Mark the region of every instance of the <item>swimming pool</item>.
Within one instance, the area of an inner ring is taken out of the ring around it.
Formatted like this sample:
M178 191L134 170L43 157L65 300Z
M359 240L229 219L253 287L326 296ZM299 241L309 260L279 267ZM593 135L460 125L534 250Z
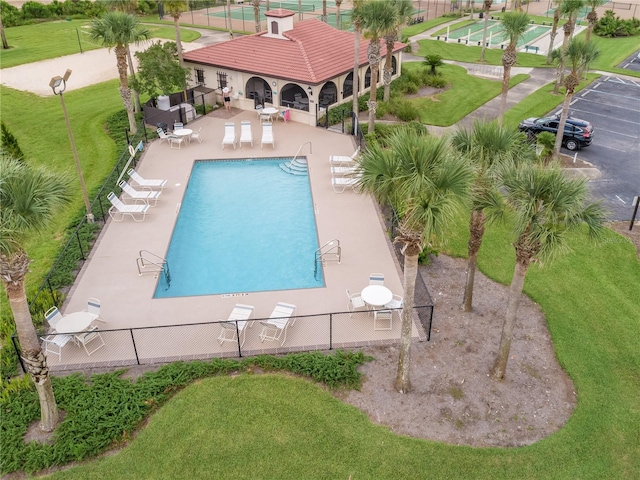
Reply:
M153 298L240 293L262 291L314 288L325 286L321 268L316 276L314 265L318 241L309 178L285 173L278 165L290 158L234 161L199 161L195 162L166 256L171 276L170 283L161 275Z

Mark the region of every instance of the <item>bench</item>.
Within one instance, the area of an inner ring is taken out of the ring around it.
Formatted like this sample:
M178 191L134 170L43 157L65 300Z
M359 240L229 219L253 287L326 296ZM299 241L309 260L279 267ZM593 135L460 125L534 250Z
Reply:
M531 50L535 53L537 54L539 50L539 47L537 46L532 46L526 45L525 48L525 52L528 53L530 49Z

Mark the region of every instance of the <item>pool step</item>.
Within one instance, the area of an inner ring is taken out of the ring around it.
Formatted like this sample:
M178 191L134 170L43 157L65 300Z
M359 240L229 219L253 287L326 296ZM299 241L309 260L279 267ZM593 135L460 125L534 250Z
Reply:
M284 162L279 165L282 170L290 174L295 175L308 175L308 168L306 159L302 159L294 158L292 161Z

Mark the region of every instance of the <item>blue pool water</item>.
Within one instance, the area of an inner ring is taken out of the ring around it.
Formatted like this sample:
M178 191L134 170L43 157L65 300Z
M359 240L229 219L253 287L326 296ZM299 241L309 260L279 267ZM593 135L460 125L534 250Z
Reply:
M288 159L243 161L198 161L194 165L171 240L167 255L171 278L168 286L164 276L160 276L154 298L160 298L323 287L324 282L320 268L316 278L314 263L318 242L310 186L308 177L288 174L279 168L279 164Z

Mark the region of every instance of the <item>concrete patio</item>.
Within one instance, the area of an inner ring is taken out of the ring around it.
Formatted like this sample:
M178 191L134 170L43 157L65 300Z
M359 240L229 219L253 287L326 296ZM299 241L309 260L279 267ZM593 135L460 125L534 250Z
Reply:
M255 112L235 110L229 112L217 111L191 122L187 127L197 131L201 127L202 144L194 140L176 149L156 140L148 143L136 169L144 178L159 178L169 180L156 206L150 209L144 222L137 223L128 218L121 222L108 221L62 307L63 314L85 309L88 297L98 297L102 304L102 316L107 323L98 323L107 346L88 357L82 348L70 343L64 347L61 363L55 355L48 355L52 370L141 363L156 363L182 359L238 356L238 345L230 342L221 345L216 341L221 327L213 322L226 320L235 303L255 305L253 320L268 317L278 301L296 304L297 323L289 328L284 346L278 342L260 341L261 324L247 330L242 355L329 348L329 329L334 348L394 342L400 337L399 311L394 316L392 330L373 330L373 314L360 312L350 317L347 311L346 289L358 293L367 285L370 273L379 272L385 274L385 283L394 293L402 295L402 274L376 204L370 197L347 189L341 195L332 191L329 155L351 155L356 147L353 137L320 128L289 122L274 122L275 149L270 144L260 148L262 129ZM338 238L342 248L342 263L328 262L324 265L325 288L156 299L153 298L157 280L154 275L138 275L136 260L141 249L165 257L194 161L198 160L293 157L302 145L299 155L307 158L319 245ZM235 122L238 137L242 120L252 121L254 146L221 147L225 121ZM414 335L424 339L424 333L417 319L414 323ZM329 312L344 312L333 315L329 324Z

